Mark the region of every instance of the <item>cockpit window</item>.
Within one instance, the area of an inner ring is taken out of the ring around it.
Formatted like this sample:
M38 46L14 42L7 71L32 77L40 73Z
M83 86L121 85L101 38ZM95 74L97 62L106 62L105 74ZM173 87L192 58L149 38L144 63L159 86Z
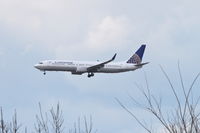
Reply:
M39 64L43 64L43 62L39 62Z

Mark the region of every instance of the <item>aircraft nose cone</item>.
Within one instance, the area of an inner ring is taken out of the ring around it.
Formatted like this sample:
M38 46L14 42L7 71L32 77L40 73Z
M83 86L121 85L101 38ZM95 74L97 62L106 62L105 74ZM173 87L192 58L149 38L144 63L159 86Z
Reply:
M35 64L37 65L34 65L35 68L39 69L39 64Z

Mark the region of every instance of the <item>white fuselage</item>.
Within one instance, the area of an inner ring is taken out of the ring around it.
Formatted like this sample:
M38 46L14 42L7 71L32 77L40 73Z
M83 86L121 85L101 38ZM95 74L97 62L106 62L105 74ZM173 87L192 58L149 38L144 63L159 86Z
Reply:
M48 61L43 61L35 65L36 68L42 71L67 71L72 73L73 74L79 74L88 73L87 68L95 65L100 63L102 63L98 61L94 62L78 61L72 61L54 60L46 60ZM133 71L139 68L141 68L141 66L135 66L134 64L130 64L125 62L111 62L107 64L106 64L101 68L94 72L95 73L117 73L129 71Z

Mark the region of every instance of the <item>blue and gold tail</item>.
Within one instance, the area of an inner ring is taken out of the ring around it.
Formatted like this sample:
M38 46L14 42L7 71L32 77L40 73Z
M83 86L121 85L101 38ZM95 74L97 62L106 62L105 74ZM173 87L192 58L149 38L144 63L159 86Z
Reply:
M126 63L135 64L141 64L142 60L146 45L141 45L141 46L136 52Z

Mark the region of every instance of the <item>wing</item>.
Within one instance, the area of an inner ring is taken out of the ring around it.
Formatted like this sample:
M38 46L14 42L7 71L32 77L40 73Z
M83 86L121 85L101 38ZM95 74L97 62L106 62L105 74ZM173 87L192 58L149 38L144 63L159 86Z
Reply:
M87 69L88 72L95 72L99 69L103 67L104 67L104 65L108 63L113 61L115 58L117 54L115 54L111 59L102 63L89 67Z

